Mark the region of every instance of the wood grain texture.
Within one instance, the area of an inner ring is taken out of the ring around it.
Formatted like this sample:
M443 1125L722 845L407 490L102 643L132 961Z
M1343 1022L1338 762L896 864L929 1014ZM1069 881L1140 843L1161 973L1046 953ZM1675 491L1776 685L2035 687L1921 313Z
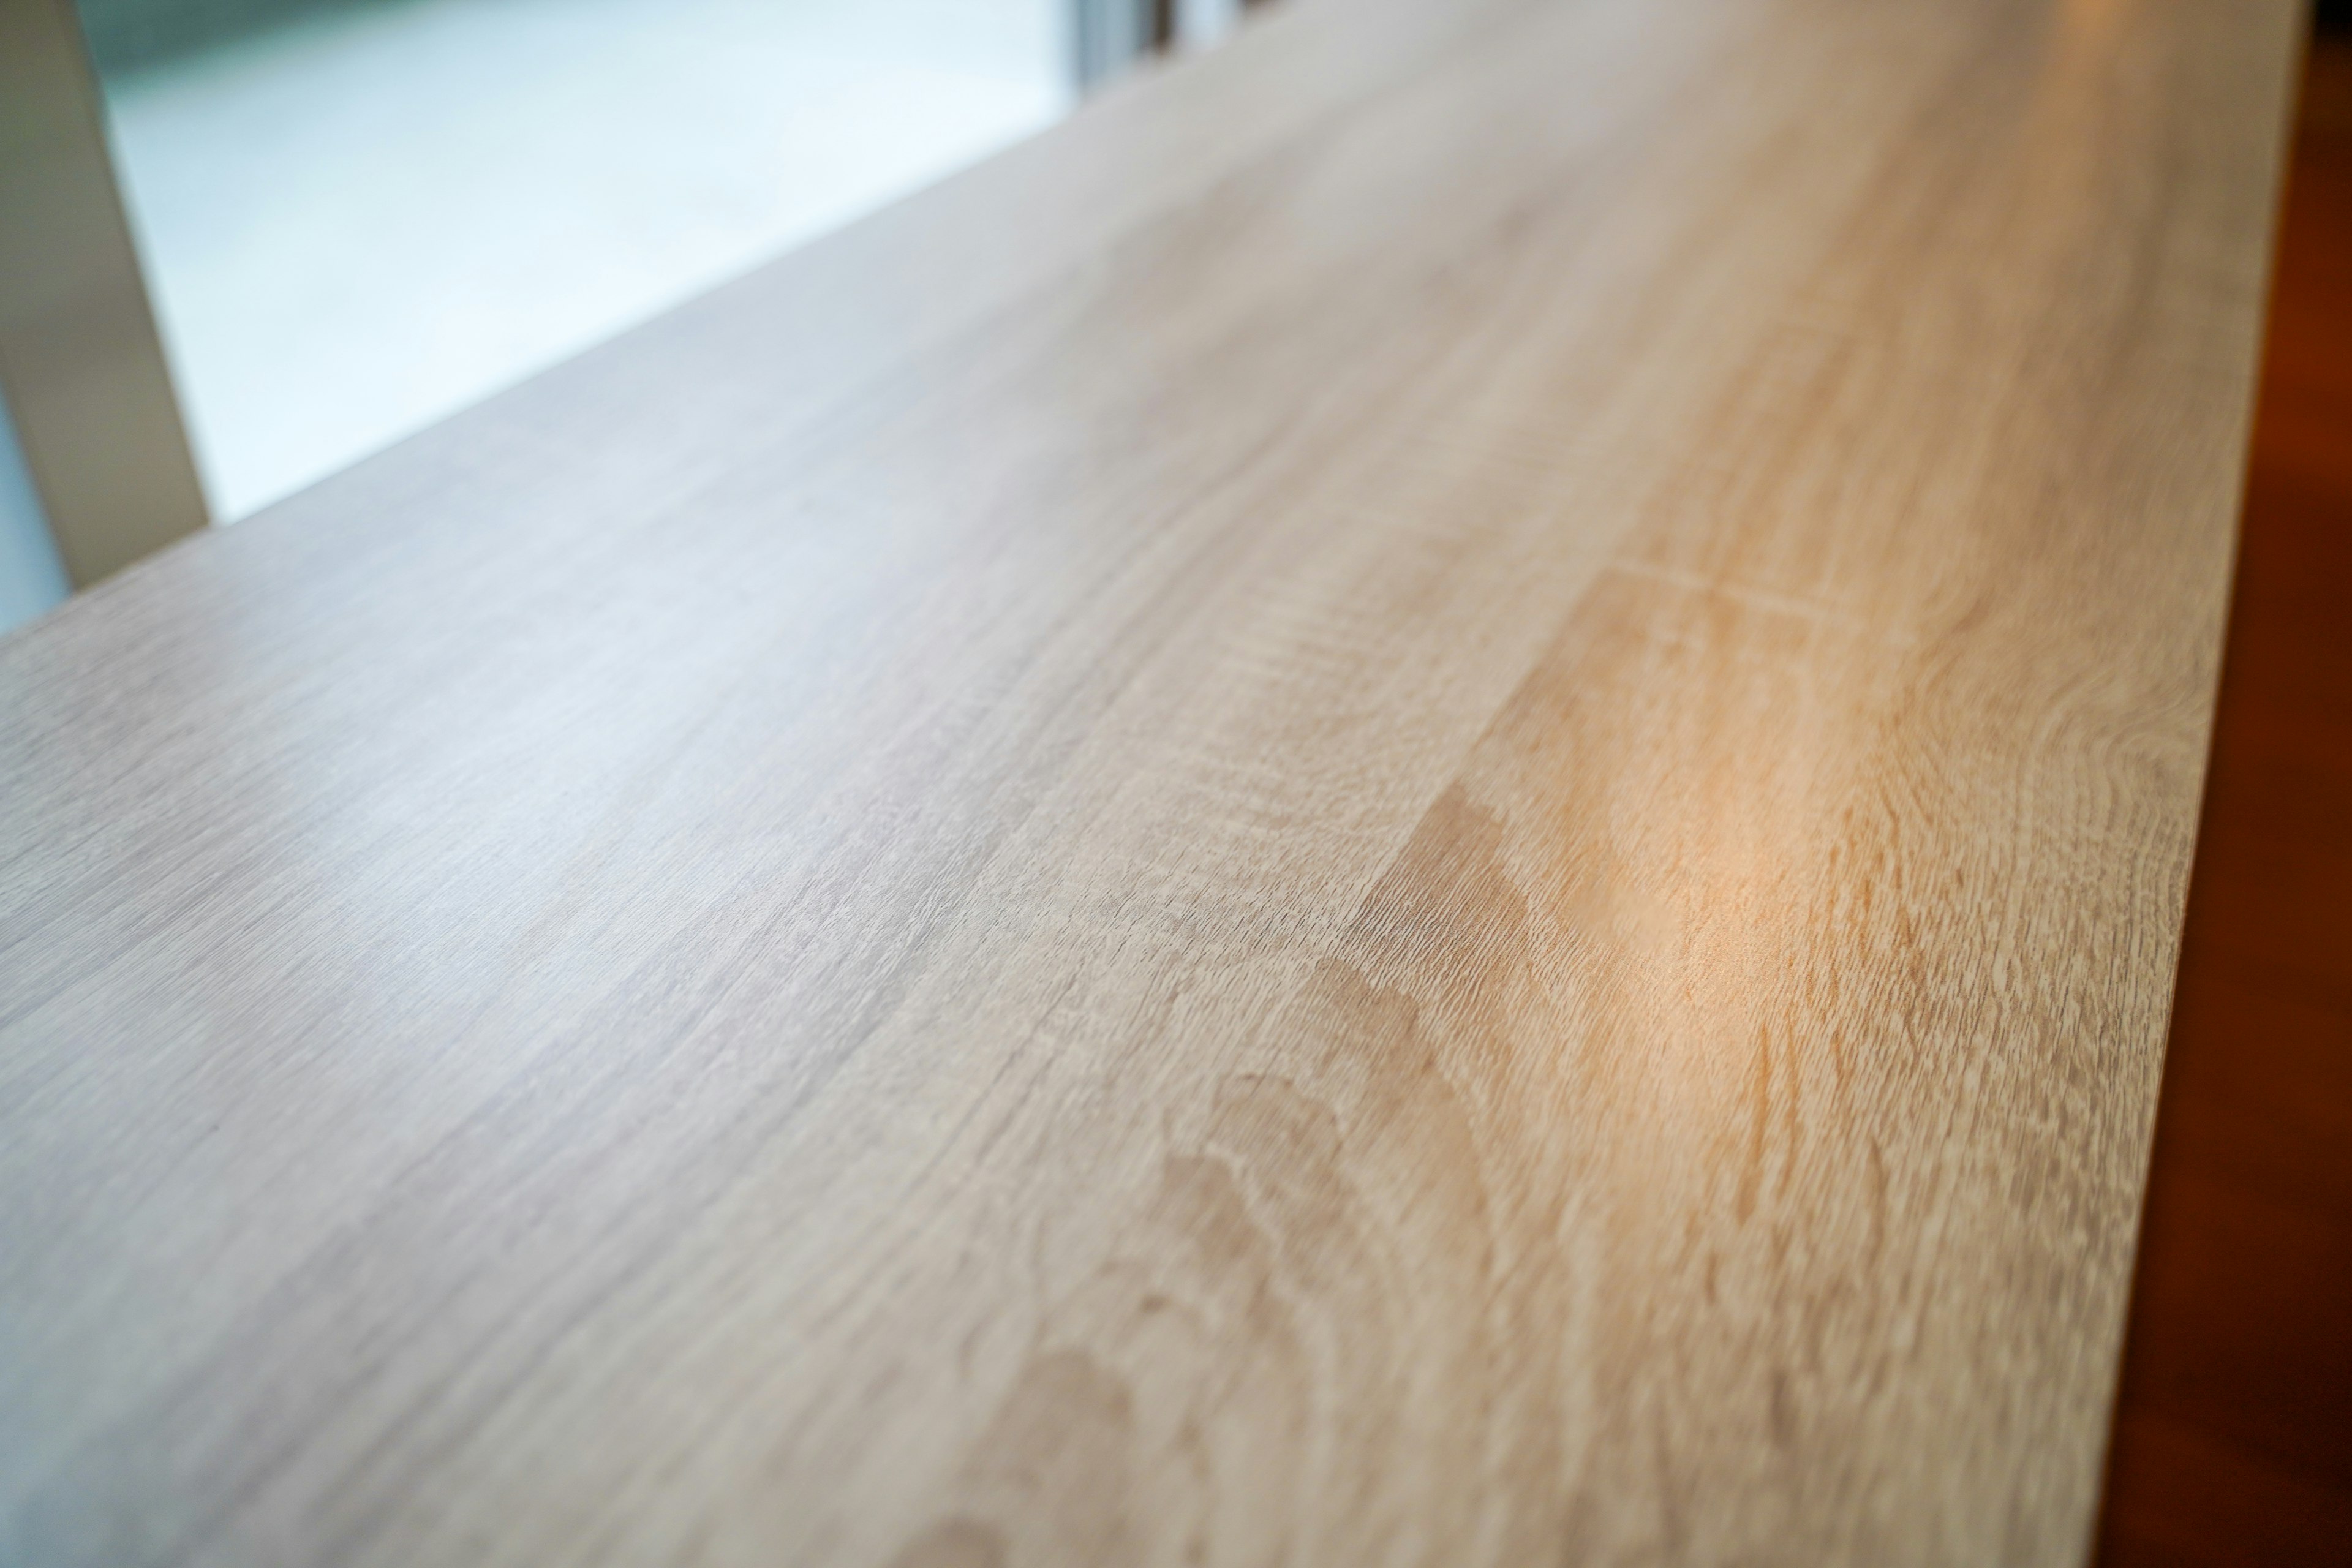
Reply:
M2243 1563L2352 1568L2352 28L2315 31L2302 76L2273 285L2228 636L2135 1276L2100 1533L2101 1568L2237 1568Z
M0 647L0 1561L47 1563L2026 1563L2077 1561L2091 1526L2203 763L2295 12L2283 0L1350 1L1276 14L1227 52L1143 79L1053 134L733 286L238 527L173 549Z

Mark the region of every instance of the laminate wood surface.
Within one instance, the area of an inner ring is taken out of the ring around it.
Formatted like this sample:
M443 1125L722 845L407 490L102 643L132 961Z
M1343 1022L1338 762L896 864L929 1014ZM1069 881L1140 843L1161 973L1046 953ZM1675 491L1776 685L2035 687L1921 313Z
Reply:
M2300 83L2203 815L2191 880L2102 1513L2101 1568L2352 1568L2352 25L2327 31L2314 37Z
M2224 616L2295 11L2286 0L1307 1L1214 55L1123 88L1055 132L747 279L241 525L178 545L0 646L0 1562L32 1564L2053 1563L2080 1560L2093 1524Z

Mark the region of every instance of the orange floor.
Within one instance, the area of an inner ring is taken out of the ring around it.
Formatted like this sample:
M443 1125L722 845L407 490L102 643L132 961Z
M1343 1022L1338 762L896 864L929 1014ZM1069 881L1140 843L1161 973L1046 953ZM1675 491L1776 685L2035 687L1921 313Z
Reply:
M2352 37L2337 31L2314 45L2293 155L2228 649L2131 1319L2099 1560L2109 1568L2352 1564Z

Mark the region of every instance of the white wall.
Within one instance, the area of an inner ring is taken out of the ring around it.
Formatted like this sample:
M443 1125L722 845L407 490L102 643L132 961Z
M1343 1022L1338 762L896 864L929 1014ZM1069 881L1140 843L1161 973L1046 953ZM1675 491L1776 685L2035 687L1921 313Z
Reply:
M218 521L233 521L492 393L1050 123L1073 101L1062 0L406 0L318 10L290 25L104 81L119 169L193 447Z

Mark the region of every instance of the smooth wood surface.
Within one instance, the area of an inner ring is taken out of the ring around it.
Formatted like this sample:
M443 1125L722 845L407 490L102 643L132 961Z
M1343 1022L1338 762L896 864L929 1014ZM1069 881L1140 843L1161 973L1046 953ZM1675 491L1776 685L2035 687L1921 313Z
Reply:
M2222 626L2294 12L2285 0L1309 1L1033 142L237 527L174 549L0 647L0 1561L77 1563L2048 1563L2080 1559L2092 1526Z
M2126 1347L2099 1558L2104 1568L2352 1568L2352 16L2342 30L2315 37L2304 77L2282 224L2204 816L2195 861Z

